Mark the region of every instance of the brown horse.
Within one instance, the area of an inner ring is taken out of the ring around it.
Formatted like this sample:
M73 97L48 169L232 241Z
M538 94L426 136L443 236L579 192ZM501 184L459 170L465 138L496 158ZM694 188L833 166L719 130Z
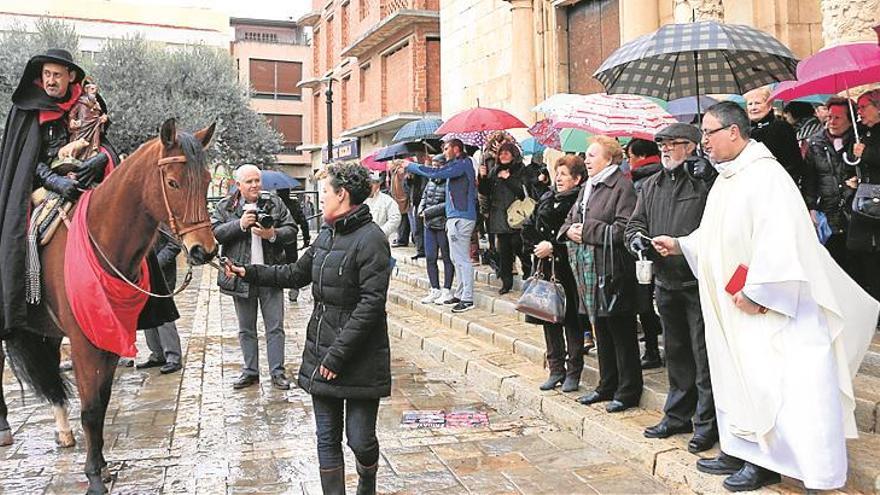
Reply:
M192 264L205 264L216 255L217 247L211 231L207 209L207 190L211 177L207 168L204 150L213 136L214 124L192 135L177 131L174 120L170 119L161 126L160 136L142 145L93 191L87 211L87 222L98 259L108 273L120 272L128 280L137 280L141 264L156 238L159 222L166 222L182 244ZM109 478L103 453L103 427L118 355L96 348L86 337L74 318L65 291L64 268L67 231L61 228L41 254L43 270L43 302L30 318L32 328L18 332L7 342L7 352L17 376L54 406L60 434L65 429L68 386L59 372L61 336L69 337L77 387L81 402L81 418L87 449L85 472L89 482L88 494L107 493L105 483ZM2 400L2 382L0 382L0 431L5 423L6 407Z

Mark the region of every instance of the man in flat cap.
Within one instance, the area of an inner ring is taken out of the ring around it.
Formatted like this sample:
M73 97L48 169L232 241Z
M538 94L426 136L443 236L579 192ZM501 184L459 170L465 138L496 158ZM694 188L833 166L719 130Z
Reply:
M637 205L625 231L627 244L633 253L645 255L654 262L655 297L663 327L669 385L664 417L660 423L645 430L644 435L649 438L665 438L675 434L695 432L688 445L688 450L693 453L710 449L717 440L718 436L705 341L703 320L697 281L683 256L663 258L657 255L651 246L650 238L662 234L678 237L689 234L699 226L710 187L709 181L693 175L695 152L702 134L695 126L676 122L658 133L655 139L661 150L662 171L646 179L638 194Z
M12 97L13 105L6 122L0 154L0 258L4 263L0 275L0 340L9 335L13 329L27 326L27 305L25 299L26 259L26 241L30 198L33 190L41 186L60 195L68 201L74 201L85 187L102 179L108 156L102 152L79 165L76 171L76 180L52 171L50 166L61 148L69 143L67 114L82 94L81 82L85 73L73 60L69 52L59 49L49 49L43 54L32 57L27 64L19 84Z

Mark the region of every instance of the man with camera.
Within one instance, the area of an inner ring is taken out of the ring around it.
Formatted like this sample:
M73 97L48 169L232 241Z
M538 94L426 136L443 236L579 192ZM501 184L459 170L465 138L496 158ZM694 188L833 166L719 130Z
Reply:
M214 235L221 246L223 256L238 264L264 264L269 265L285 263L285 246L296 239L297 231L294 221L282 201L273 193L261 191L261 170L253 165L243 165L235 171L236 191L219 202L212 216L212 227ZM285 335L283 325L284 311L283 290L278 288L251 286L238 277L227 277L221 270L218 274L218 284L222 293L233 296L236 314L239 322L239 339L244 361L241 376L233 383L233 388L242 389L259 382L258 344L256 327L258 305L261 311L265 325L268 362L273 385L280 390L288 390L291 384L285 375L284 360Z

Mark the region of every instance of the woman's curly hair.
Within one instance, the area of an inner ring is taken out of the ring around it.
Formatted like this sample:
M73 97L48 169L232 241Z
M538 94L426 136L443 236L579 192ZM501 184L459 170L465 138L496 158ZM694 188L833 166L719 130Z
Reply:
M352 162L329 165L326 170L327 179L334 191L338 192L339 188L343 188L349 192L350 199L352 206L362 204L366 198L370 195L371 189L368 170L360 164Z

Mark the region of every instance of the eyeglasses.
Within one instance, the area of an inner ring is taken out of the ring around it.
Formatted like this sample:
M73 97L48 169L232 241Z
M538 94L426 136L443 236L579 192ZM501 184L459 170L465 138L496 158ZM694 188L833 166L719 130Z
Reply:
M665 141L658 143L659 148L662 149L671 149L677 146L689 144L689 141Z
M728 125L717 128L712 130L708 130L702 129L702 138L704 141L706 140L714 134L720 131L728 128L732 126L734 124L728 124Z

